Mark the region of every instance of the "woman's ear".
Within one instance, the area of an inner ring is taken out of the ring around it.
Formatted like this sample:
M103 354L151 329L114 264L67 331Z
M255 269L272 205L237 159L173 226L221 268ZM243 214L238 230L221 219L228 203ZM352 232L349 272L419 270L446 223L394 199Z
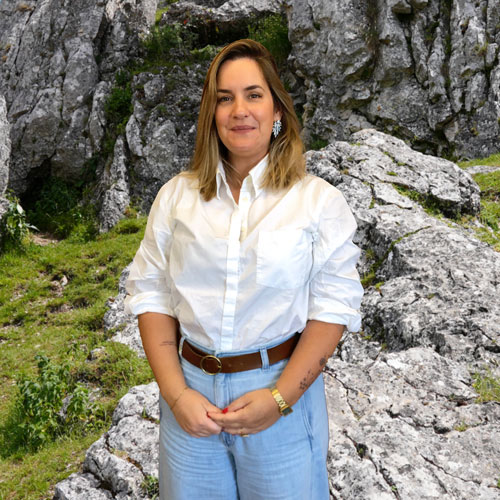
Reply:
M282 116L282 112L278 109L276 109L274 113L274 118L273 116L274 121L281 120Z

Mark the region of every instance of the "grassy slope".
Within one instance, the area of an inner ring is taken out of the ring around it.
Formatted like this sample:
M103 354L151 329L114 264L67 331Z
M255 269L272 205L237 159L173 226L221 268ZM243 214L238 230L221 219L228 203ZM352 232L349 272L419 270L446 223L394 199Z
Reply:
M486 227L482 228L476 228L476 233L478 238L493 246L496 250L500 252L500 169L494 172L483 174L477 174L473 175L474 180L477 182L481 190L481 205L480 222ZM467 168L476 165L500 166L500 154L495 154L487 158L458 163L463 168Z
M0 452L0 499L30 499L51 498L53 485L80 467L86 450L102 433L109 424L111 414L118 400L131 386L151 380L152 375L146 361L140 360L125 345L116 347L107 341L108 335L102 330L102 319L107 299L116 295L119 276L124 267L130 262L142 238L145 223L143 219L122 221L113 231L87 243L76 243L68 240L46 246L28 245L23 253L8 253L0 256L0 431L4 437L3 448ZM4 438L16 432L9 422L17 392L15 380L23 373L33 377L37 372L34 357L37 353L45 354L55 362L69 361L73 373L102 389L100 401L107 411L107 417L85 436L77 435L63 437L35 453L14 447L9 448L9 440ZM91 349L106 345L108 363L89 364L86 359ZM69 281L62 287L63 276Z

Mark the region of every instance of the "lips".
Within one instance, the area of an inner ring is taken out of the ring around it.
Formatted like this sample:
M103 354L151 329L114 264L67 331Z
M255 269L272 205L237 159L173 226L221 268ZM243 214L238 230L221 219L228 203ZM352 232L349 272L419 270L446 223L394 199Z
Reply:
M230 130L236 132L244 132L252 130L254 130L255 127L244 125L239 125L241 126L236 126L231 128Z

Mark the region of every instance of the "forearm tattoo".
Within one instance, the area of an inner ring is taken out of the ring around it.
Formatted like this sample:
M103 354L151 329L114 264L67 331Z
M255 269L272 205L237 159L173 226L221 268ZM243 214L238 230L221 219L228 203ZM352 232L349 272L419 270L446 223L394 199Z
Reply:
M300 390L304 391L308 389L308 388L314 381L318 375L319 372L313 373L313 371L309 369L307 375L306 374L300 382L299 385ZM319 363L319 367L320 367L319 371L321 371L326 364L328 360L328 355L326 354L320 358Z
M299 388L303 391L307 390L307 389L311 384L314 380L313 374L311 370L308 370L308 372L306 376L300 381Z

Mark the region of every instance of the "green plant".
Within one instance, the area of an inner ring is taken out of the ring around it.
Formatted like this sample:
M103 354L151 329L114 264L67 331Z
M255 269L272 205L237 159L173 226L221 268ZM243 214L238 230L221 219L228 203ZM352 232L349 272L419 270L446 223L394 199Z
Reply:
M6 212L1 220L0 231L0 250L6 250L12 248L18 248L22 247L25 238L29 233L30 229L37 230L37 228L27 222L25 210L21 206L17 197L11 193L7 193L8 206Z
M465 423L466 422L461 422L460 424L456 424L453 429L459 432L463 432L467 430L470 426Z
M12 436L15 440L3 445L4 451L12 452L17 448L22 447L31 451L35 451L57 437L79 428L85 428L90 415L98 413L98 406L89 401L89 393L87 388L72 379L68 364L55 364L48 357L41 355L35 355L39 375L34 379L22 375L17 382L18 392L15 408L14 426L11 419L11 426L14 430Z
M269 50L275 59L279 67L284 67L291 49L291 45L288 36L288 24L286 18L279 14L273 14L261 19L250 23L248 27L248 37L259 42Z
M483 374L477 373L473 373L473 386L478 394L478 399L477 397L476 402L481 403L492 401L500 402L500 378L494 377L490 370Z
M182 26L178 23L173 23L175 24L160 26L156 25L152 27L150 33L143 39L142 44L146 52L146 59L152 62L160 62L168 59L169 53L171 49L175 48L179 49L183 44L183 39L181 35Z
M116 395L122 388L149 382L152 378L152 373L146 361L138 358L127 346L120 343L114 342L108 342L105 349L100 356L96 359L82 366L78 373L79 377L93 383L99 384L105 394L112 395Z
M55 177L49 177L42 185L39 191L37 199L27 208L29 220L41 230L46 231L59 238L66 238L70 236L79 241L88 241L96 237L98 230L97 220L94 207L89 204L82 203L82 188Z
M113 126L120 129L118 132L122 132L129 118L133 111L132 102L132 92L130 82L126 84L113 87L109 96L106 101L104 108L108 122Z
M308 149L313 150L319 150L327 146L328 145L328 141L322 138L315 134L312 134L310 143L308 145Z
M142 484L142 488L145 492L150 500L155 500L159 498L159 480L153 476L149 475L146 475L144 480Z

